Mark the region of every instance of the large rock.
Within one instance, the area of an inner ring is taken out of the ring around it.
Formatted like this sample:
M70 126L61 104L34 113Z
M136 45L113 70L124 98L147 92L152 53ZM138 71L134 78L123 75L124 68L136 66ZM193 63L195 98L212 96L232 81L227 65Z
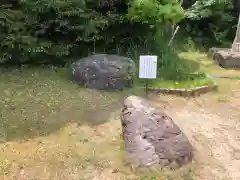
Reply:
M214 59L218 64L224 68L239 68L240 66L240 52L235 52L230 50L232 49L228 48L218 48L212 47L214 48L210 48L208 52L208 56Z
M156 108L150 105L148 101L136 96L129 96L124 102L124 106L121 118L123 130L123 134L125 145L126 154L128 161L140 166L154 166L152 165L168 166L174 168L179 167L183 165L192 160L193 155L192 151L192 147L186 136L183 134L177 125L175 125L171 118L163 112Z
M240 53L238 52L234 52L219 50L221 51L218 51L214 54L213 59L217 61L218 64L224 68L240 68Z
M209 49L208 54L209 57L213 58L216 52L217 53L219 51L231 52L230 51L232 50L228 48L219 48L213 47Z
M113 55L101 54L97 54L78 60L80 61L74 62L71 66L72 74L72 78L74 82L81 85L85 85L89 88L100 89L121 89L125 87L131 87L133 84L133 80L136 73L136 66L133 60L129 58L121 56Z

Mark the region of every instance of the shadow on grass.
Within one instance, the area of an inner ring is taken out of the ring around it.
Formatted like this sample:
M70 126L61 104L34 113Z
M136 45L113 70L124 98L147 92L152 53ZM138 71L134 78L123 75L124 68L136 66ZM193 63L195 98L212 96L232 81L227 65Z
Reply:
M65 70L60 69L56 72L50 69L38 68L34 69L25 69L21 71L17 70L5 70L1 72L0 77L0 141L4 142L17 139L26 139L38 136L46 136L57 131L69 123L76 123L79 125L86 125L93 126L107 122L111 119L111 114L121 109L121 106L124 98L130 94L139 93L134 90L129 89L122 92L106 92L82 88L81 88L74 84L67 78Z
M216 62L217 61L210 57L208 57L205 53L193 52L182 52L184 53L180 53L180 57L186 60L186 62L191 65L192 67L191 62L196 63L200 66L200 69L208 73L213 74L233 74L238 75L240 72L240 68L238 67L224 68Z
M189 68L189 70L190 68L192 72L194 72L199 71L200 67L200 63L195 61L184 59L183 60L185 63Z

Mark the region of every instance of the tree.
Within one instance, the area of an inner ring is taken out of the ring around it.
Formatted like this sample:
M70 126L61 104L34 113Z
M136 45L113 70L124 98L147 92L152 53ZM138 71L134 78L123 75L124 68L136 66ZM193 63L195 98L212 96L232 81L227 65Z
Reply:
M218 0L219 1L213 0L203 0L199 1L196 1L191 7L186 10L186 18L181 24L186 27L187 33L191 35L194 39L202 44L207 44L211 46L214 44L220 45L234 38L234 32L236 28L238 14L234 9L232 1Z

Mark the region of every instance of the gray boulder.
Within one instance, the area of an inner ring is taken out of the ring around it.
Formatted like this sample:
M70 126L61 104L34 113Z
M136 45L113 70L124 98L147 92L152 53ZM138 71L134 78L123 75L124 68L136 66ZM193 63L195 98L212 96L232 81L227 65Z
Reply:
M121 56L104 54L97 54L83 58L78 61L74 62L71 66L72 80L76 83L80 85L84 85L89 88L100 89L121 89L125 87L131 87L133 84L134 77L136 73L136 66L133 60L129 58Z
M183 165L192 160L193 154L193 149L190 143L185 135L181 131L177 125L175 125L171 118L163 112L156 108L151 105L148 101L136 96L129 96L124 102L124 107L122 113L121 119L127 160L132 163L139 166L145 166L149 167L154 165L167 166L174 168L179 167Z

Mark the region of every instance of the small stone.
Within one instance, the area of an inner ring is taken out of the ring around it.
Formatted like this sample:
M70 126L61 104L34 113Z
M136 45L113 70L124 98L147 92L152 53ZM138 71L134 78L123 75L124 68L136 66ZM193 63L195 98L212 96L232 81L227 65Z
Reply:
M112 173L118 173L120 171L117 169L113 169Z

